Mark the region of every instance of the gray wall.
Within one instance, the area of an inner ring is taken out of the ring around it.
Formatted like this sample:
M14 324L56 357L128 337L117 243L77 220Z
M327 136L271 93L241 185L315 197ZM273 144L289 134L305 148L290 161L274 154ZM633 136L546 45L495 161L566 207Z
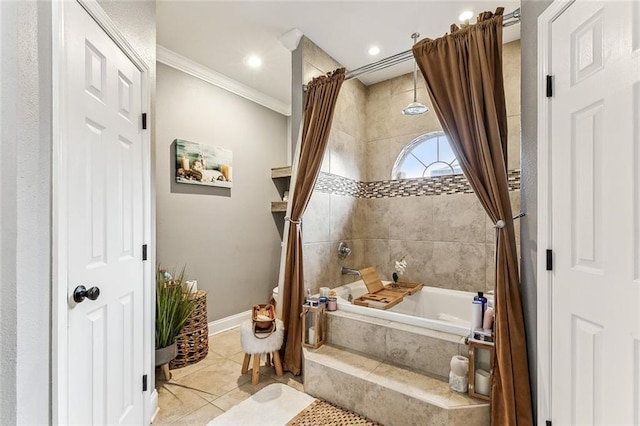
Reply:
M280 198L269 169L286 164L287 118L282 115L168 66L159 64L157 86L156 188L157 194L157 262L169 268L186 265L188 277L198 280L198 288L208 292L208 320L212 321L250 309L254 303L267 303L273 287L277 286L280 255L280 238L276 224L284 217L270 213L270 201ZM172 143L176 138L226 148L233 151L233 189L215 188L176 183Z
M521 206L526 215L521 221L521 284L529 358L529 366L535 417L537 382L536 372L537 352L537 331L536 327L537 315L536 293L537 289L536 269L537 246L537 92L538 77L537 72L538 68L537 59L537 17L547 8L551 1L541 0L523 0L521 4L522 12L521 35L521 52L522 76L521 85L522 101L521 144ZM541 250L547 249L541 246Z
M51 54L52 32L52 6L50 2L19 2L1 1L0 6L0 94L2 101L0 112L0 158L3 162L0 171L0 356L0 424L49 424L51 410L51 339L50 335L51 325L51 175L52 59ZM126 35L131 35L131 44L145 56L153 70L155 51L155 2L113 3L107 10ZM133 37L142 27L145 33L139 37Z

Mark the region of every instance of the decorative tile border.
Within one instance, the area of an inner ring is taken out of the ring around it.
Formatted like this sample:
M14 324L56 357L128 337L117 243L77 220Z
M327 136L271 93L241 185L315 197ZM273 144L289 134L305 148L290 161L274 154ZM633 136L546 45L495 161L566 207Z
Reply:
M415 196L446 195L465 193L474 193L464 175L453 175L437 177L367 182L361 182L337 175L321 172L317 181L315 190L324 193L370 199L375 198L385 198ZM520 190L520 169L508 171L509 191Z
M319 192L337 195L349 196L357 198L366 198L366 183L358 181L337 175L321 172L316 183L315 190Z

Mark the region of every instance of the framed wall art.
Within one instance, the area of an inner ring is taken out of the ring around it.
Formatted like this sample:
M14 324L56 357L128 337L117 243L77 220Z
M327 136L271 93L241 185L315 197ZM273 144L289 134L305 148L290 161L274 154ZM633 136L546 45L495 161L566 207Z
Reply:
M219 187L232 188L232 151L221 147L207 145L179 139L175 139L176 165L176 181L180 183Z

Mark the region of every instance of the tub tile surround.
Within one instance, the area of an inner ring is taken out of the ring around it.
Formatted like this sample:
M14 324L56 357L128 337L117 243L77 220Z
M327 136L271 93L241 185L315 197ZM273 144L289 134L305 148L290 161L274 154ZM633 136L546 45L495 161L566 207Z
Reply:
M486 213L480 202L474 194L471 196L464 194L455 194L455 195L435 197L428 197L433 199L432 239L435 241L448 242L470 242L477 243L484 242L485 236L485 221ZM451 213L456 211L456 215Z
M331 222L327 219L331 213L331 198L335 196L315 190L310 200L303 221L303 242L307 243L330 242L331 228Z
M389 323L389 321L373 318L366 318L358 319L362 316L355 314L338 312L327 315L327 341L329 344L347 348L364 353L368 353L379 359L385 359L387 356L387 338L386 327Z
M394 240L433 241L435 236L434 211L435 202L437 197L402 197L389 200L388 213L391 213L393 219L388 223L389 231L389 239ZM374 205L378 203L378 200L368 200ZM413 232L407 233L408 228Z
M506 106L507 116L519 116L521 113L521 98L520 87L521 69L520 46L520 40L517 40L503 45L503 74Z
M303 241L305 249L305 287L316 293L321 286L325 286L329 283L346 283L355 277L340 275L340 266L357 267L365 264L364 253L364 224L361 204L365 188L361 182L366 180L366 157L364 141L367 88L358 80L345 81L342 87L335 111L327 148L321 169L321 174L303 220ZM303 81L308 82L312 78L339 68L341 65L306 37L301 39ZM337 248L340 241L346 241L353 250L352 256L345 260L340 260L337 255ZM321 252L324 258L317 257Z
M364 202L364 223L366 224L364 236L367 239L389 239L389 226L388 219L390 212L392 202L391 199L371 200L367 198Z
M357 181L365 180L361 174L361 170L365 170L360 163L364 161L363 149L356 141L356 137L339 129L331 130L329 138L330 169L331 174L340 176Z
M452 285L456 290L470 291L472 292L481 291L487 291L484 280L485 274L485 243L441 242L434 242L433 259L432 263L427 271L422 271L423 276L426 278L426 284L430 286L451 288Z
M358 269L375 265L383 279L389 279L393 270L393 262L403 255L407 256L408 265L405 279L421 281L428 285L470 291L487 291L493 288L493 260L494 230L464 175L419 179L390 180L392 167L402 148L421 134L442 130L433 110L425 115L413 117L403 116L400 112L413 98L413 77L411 73L366 87L355 79L344 82L337 104L329 142L316 188L303 221L304 247L317 254L329 252L329 260L305 255L305 286L315 292L321 286L332 287L355 280L354 276L340 276L341 266ZM520 45L518 41L505 45L503 59L509 138L509 180L514 214L519 212L520 162ZM335 69L341 65L310 40L303 36L303 71L304 81ZM365 252L353 251L351 256L343 260L334 255L332 245L337 245L341 239ZM418 74L418 100L431 107L422 76ZM516 234L519 241L519 224L516 220ZM322 244L322 248L310 246Z
M339 272L334 270L331 266L332 262L331 242L321 242L319 243L313 243L305 244L303 254L303 262L305 274L305 288L310 288L312 293L316 294L321 286L325 286L326 282L336 282Z
M409 197L416 197L436 195L473 194L473 191L464 175L454 175L438 177L404 179L400 180L383 180L367 182L356 181L342 176L321 172L317 181L314 191L323 193L367 199L379 199ZM510 192L520 190L520 169L509 170L507 177Z
M489 404L449 390L448 382L415 372L410 369L393 365L370 355L325 345L316 350L304 349L305 381L305 391L311 395L334 403L359 413L373 420L389 426L413 424L446 425L488 425ZM456 410L467 410L468 418L461 418Z
M350 197L340 196L331 197L330 208L330 214L329 218L330 224L330 241L339 241L353 238L357 232L355 220L356 212L358 205L358 199Z
M327 331L327 340L329 344L370 355L385 362L410 368L421 373L436 377L444 381L448 380L449 366L452 357L456 355L468 356L468 350L463 337L391 321L368 317L353 313L336 311L328 314Z

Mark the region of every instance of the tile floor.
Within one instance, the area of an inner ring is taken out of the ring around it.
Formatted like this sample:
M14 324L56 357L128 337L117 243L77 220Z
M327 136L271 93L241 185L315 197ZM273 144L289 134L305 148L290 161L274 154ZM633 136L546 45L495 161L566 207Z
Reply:
M240 329L236 328L209 338L209 352L206 358L195 364L171 371L173 377L167 382L157 368L156 373L156 388L158 388L160 409L152 425L178 424L183 425L206 425L209 421L243 401L262 388L277 381L284 383L298 390L303 390L300 376L296 377L287 372L281 377L277 377L273 367L261 366L259 385L251 385L251 367L247 374L240 374L244 355L240 343Z

